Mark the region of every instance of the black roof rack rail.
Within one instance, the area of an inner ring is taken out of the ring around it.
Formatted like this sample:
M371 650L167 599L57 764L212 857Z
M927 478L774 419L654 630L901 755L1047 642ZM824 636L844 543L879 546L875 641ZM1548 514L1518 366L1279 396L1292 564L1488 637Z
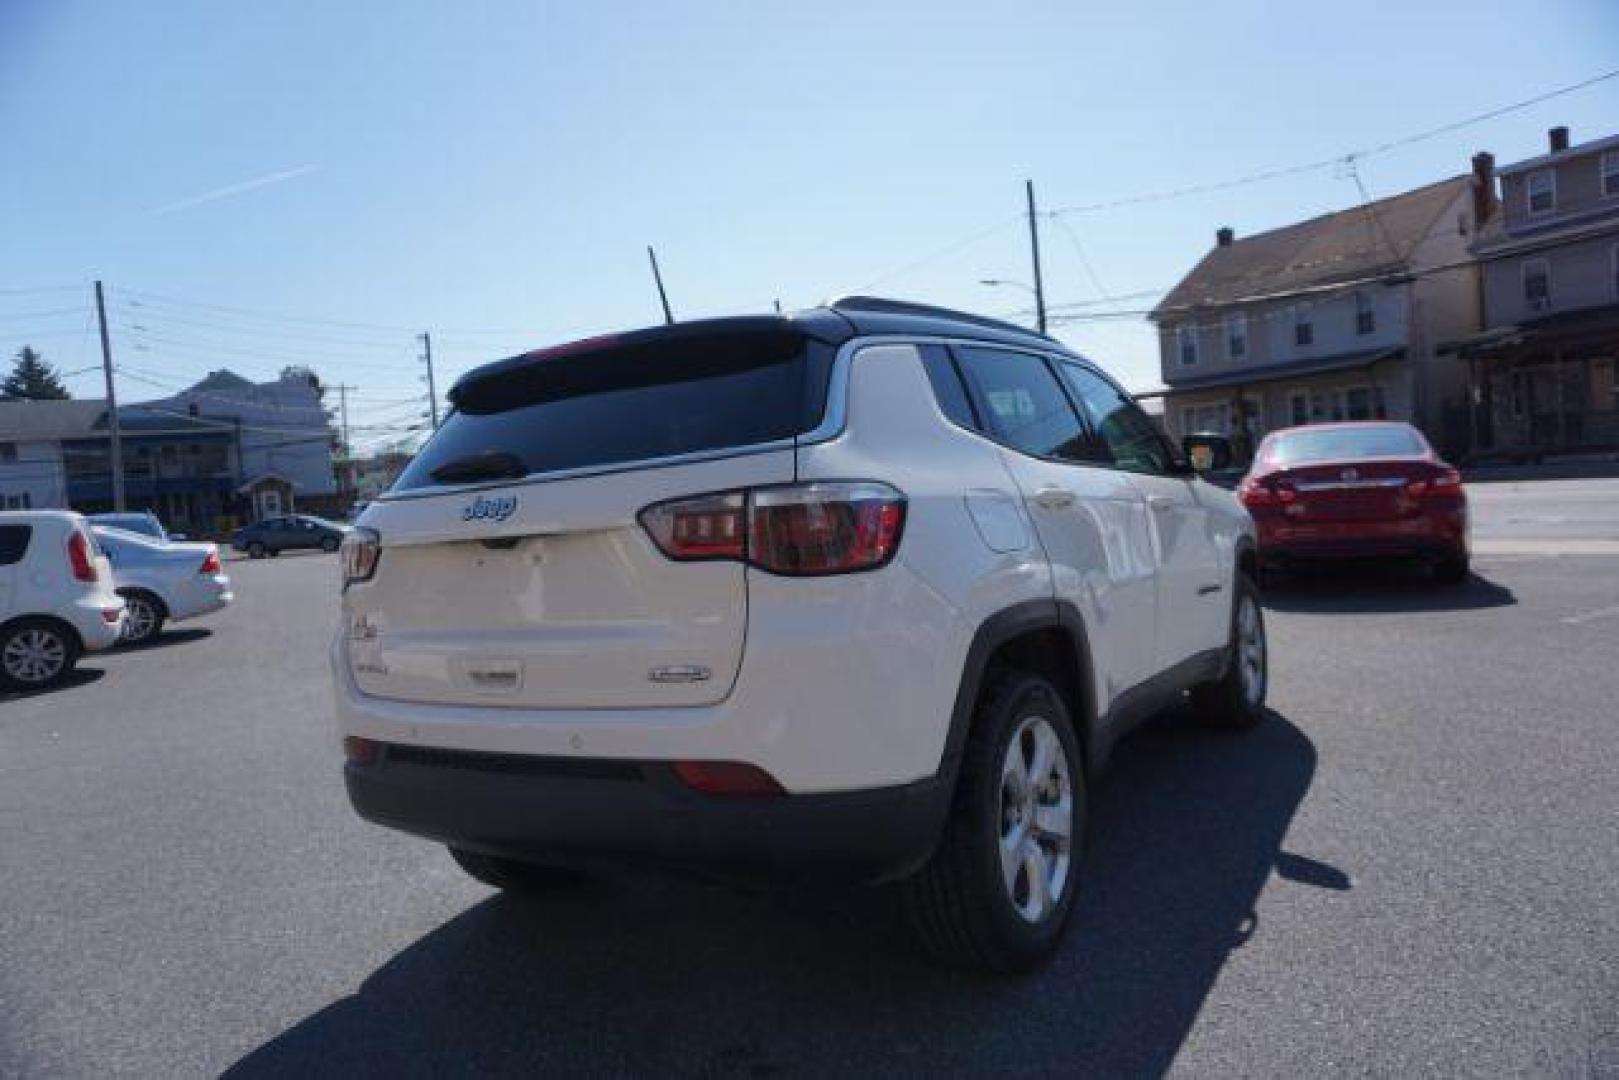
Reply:
M868 296L854 295L831 300L826 306L835 311L865 312L946 319L1043 339L1055 342L1056 339L1045 333L1007 321L928 304Z

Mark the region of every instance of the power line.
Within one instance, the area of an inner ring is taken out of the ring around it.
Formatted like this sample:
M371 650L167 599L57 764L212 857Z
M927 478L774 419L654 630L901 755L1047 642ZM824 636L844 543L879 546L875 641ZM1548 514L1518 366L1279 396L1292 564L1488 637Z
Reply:
M855 292L864 292L922 266L955 253L1000 232L1013 225L1023 222L1025 214L1019 213L1003 220L893 269L857 287Z
M1581 90L1619 76L1618 68L1575 83L1481 113L1385 142L1314 161L1256 172L1230 179L1094 203L1060 207L1047 212L1051 215L1091 213L1126 206L1166 201L1228 189L1337 166L1349 159L1359 159L1381 154L1459 130Z

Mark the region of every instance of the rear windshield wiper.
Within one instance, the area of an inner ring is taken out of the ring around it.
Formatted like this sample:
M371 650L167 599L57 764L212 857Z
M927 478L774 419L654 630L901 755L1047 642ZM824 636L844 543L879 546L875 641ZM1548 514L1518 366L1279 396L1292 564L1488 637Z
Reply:
M454 459L431 470L430 477L440 483L461 483L486 480L523 478L528 473L521 459L509 452L489 451Z

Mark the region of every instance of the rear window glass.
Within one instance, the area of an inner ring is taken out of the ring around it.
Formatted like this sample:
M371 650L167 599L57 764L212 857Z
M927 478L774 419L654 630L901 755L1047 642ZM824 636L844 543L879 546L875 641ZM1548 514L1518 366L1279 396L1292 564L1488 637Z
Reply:
M512 478L758 444L792 437L816 427L825 404L825 381L831 350L819 343L778 331L764 334L729 334L637 343L624 348L596 349L544 359L498 372L486 380L457 388L457 408L403 473L392 490L398 492L457 483Z
M1418 434L1409 427L1391 425L1348 428L1307 429L1289 432L1272 437L1263 456L1266 460L1280 464L1341 459L1420 456L1427 454L1427 447Z
M10 565L20 562L26 553L32 535L32 527L24 525L0 525L0 565Z

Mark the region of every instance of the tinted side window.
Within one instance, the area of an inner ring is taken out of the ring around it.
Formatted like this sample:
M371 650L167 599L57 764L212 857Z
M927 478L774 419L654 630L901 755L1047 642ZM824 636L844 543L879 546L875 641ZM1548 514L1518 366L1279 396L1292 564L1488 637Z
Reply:
M958 426L975 431L982 430L960 376L947 349L938 345L922 345L918 347L937 402L945 416Z
M26 553L31 539L32 527L24 525L0 525L0 565L11 565L20 562Z
M956 355L979 411L991 433L1004 443L1035 456L1075 460L1083 455L1085 439L1080 420L1043 358L1031 354L986 348L971 347L956 349Z
M1150 418L1126 395L1095 373L1077 365L1062 363L1061 367L1065 378L1106 451L1108 460L1119 468L1142 473L1168 475L1175 472L1175 463L1167 445Z

